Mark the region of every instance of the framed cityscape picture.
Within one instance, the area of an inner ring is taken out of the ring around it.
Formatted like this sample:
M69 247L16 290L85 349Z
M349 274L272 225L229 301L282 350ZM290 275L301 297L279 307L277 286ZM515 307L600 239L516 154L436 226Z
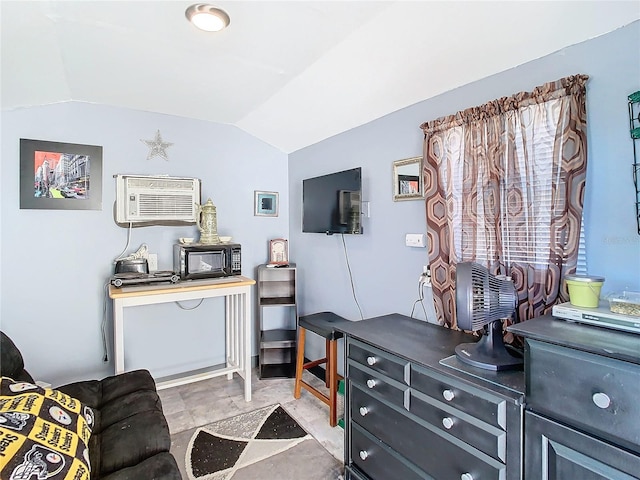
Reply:
M24 139L20 139L20 209L102 210L102 146L97 146Z

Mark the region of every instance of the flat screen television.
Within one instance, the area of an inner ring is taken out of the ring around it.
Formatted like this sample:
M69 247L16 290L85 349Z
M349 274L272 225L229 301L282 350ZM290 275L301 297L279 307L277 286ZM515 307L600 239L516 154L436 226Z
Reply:
M308 233L324 233L329 235L334 233L351 234L363 234L361 218L361 202L362 194L361 167L351 169L303 180L303 212L302 231Z

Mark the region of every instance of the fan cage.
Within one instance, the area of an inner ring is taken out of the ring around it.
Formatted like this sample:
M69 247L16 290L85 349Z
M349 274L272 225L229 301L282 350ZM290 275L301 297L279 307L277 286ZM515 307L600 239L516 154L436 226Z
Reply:
M515 311L517 303L517 295L512 281L499 278L490 274L486 268L474 263L465 262L458 265L457 269L456 290L457 303L456 307L457 313L458 327L467 330L478 330L490 323L497 320L512 317Z

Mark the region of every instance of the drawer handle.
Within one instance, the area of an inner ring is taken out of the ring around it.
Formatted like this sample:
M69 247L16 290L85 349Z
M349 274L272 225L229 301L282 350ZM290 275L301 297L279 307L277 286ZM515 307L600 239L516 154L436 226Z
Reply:
M454 424L454 420L453 419L449 417L446 417L442 419L442 423L444 427L444 428L448 430L452 428Z
M370 411L367 407L363 406L359 408L359 412L362 417L366 416Z
M376 357L372 356L368 356L367 359L367 364L371 366L375 365L377 362L377 361Z
M367 380L366 384L368 388L372 389L376 386L377 382L373 379L368 379L370 380Z
M369 455L367 451L361 450L359 453L360 458L364 461L365 460L367 459Z
M592 396L592 400L593 402L598 408L605 409L609 407L611 403L610 397L606 394L601 392L597 392Z
M454 399L455 395L453 391L449 389L447 389L443 391L443 396L445 400L450 401ZM465 478L464 480L466 480Z
M473 480L473 476L469 473L463 473L460 478L462 480Z

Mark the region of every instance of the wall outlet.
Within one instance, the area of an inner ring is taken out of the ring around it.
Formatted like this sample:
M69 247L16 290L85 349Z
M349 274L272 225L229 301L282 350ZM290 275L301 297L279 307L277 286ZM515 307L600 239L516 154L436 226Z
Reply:
M423 271L419 278L419 286L422 287L426 287L424 286L430 287L431 285L431 274L430 269L428 265L424 265L423 267Z
M159 270L158 269L158 258L157 254L148 253L148 258L147 258L149 270L150 272Z

